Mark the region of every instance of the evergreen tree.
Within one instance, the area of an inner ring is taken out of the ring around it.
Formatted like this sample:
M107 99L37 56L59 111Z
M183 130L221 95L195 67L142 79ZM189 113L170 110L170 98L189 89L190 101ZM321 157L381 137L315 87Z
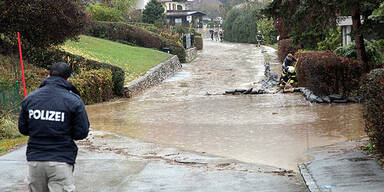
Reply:
M146 23L154 24L155 22L160 20L161 21L165 20L164 8L161 3L156 0L151 0L145 7L145 8L143 12L143 22Z

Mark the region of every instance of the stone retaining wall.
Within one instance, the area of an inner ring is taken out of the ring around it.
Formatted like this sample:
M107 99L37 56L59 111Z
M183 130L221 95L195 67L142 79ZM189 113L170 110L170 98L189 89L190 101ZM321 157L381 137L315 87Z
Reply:
M186 62L188 63L192 61L197 55L197 48L195 47L191 48L190 48L186 50Z
M146 89L156 85L163 81L164 80L168 77L172 75L182 67L180 62L177 56L175 55L166 61L152 68L144 75L124 86L124 93L126 97L130 98L136 95Z

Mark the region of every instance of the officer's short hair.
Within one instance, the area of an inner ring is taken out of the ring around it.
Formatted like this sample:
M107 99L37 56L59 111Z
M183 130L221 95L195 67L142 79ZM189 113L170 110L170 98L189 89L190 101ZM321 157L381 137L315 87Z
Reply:
M72 70L70 66L67 63L63 62L59 62L52 64L52 65L50 69L50 76L57 76L61 77L65 79L67 79L71 76Z

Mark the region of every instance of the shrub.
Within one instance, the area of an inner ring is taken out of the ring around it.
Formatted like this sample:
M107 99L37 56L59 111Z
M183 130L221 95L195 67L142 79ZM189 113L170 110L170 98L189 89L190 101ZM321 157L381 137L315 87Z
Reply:
M327 35L324 40L317 43L317 49L321 51L330 50L332 51L339 47L342 43L342 39L341 34L342 36L341 28L339 27L336 29L330 29Z
M169 40L159 35L145 30L139 27L123 23L101 22L92 22L89 26L87 30L87 35L121 42L121 43L132 44L148 48L154 48L160 50L165 47L169 48L171 54L176 54L181 62L185 62L185 55L186 57L185 49L175 41Z
M112 74L111 70L107 69L101 69L97 70L91 70L82 72L76 76L76 78L71 80L74 86L78 89L83 100L85 104L90 104L97 103L110 100L113 96L113 86L114 86L112 78Z
M129 24L110 22L91 22L86 32L86 34L92 36L111 40L116 41L121 41L148 48L153 48L161 50L161 41L160 37L150 32Z
M365 129L371 141L382 154L384 154L384 104L383 106L384 100L384 80L383 82L384 76L384 69L383 68L379 69L376 69L370 72L365 80L363 85L366 96L365 111L364 115L365 119Z
M130 24L141 28L148 31L152 32L161 36L171 41L177 42L181 47L182 44L182 36L174 28L162 27L158 27L153 24L139 23L130 23Z
M141 22L142 18L142 12L139 10L132 9L128 12L129 13L124 16L127 22Z
M298 46L294 46L293 44L293 40L291 39L283 39L278 42L278 57L281 62L283 62L287 54L290 53L294 54L295 53L299 50L300 47Z
M194 45L197 49L198 50L202 50L203 48L203 40L201 36L199 36L195 35L195 45Z
M117 22L122 21L124 20L122 14L122 12L114 8L109 7L98 4L91 4L87 7L87 11L91 13L92 19L96 21L104 21Z
M17 125L12 117L12 113L5 111L1 111L0 114L0 140L5 139L14 138L20 135L17 128Z
M179 45L177 42L166 40L168 39L162 38L162 45L170 49L170 53L178 56L179 59L181 63L185 63L186 61L186 51L183 46Z
M50 0L38 1L12 0L6 0L0 7L0 21L1 25L0 30L0 34L2 41L7 40L17 46L17 37L16 32L20 32L24 47L46 47L63 43L70 38L74 38L82 32L87 22L87 16L83 9L80 5L77 0Z
M180 34L186 34L187 30L182 26L177 26L176 29L177 33Z
M52 63L59 61L64 61L68 63L72 68L75 74L84 71L95 69L110 69L112 72L112 78L114 85L114 91L115 95L119 96L123 96L124 87L123 89L125 76L124 70L118 67L108 64L86 59L80 56L75 55L59 50L53 48L47 49L42 49L34 48L36 49L31 49L27 51L25 55L29 62L29 63L33 63L38 66L45 68L49 68Z
M381 52L380 42L378 41L372 40L374 41L369 41L365 40L365 45L367 57L369 62L380 63L384 63L384 56ZM341 46L335 49L335 54L342 57L345 57L353 59L357 59L356 48L355 50L355 45L356 44L352 43L346 46Z
M136 26L148 31L155 32L153 33L157 33L161 30L153 24L144 23L130 22L131 23L126 23L128 24Z
M298 60L296 67L299 84L301 86L306 87L313 91L317 96L324 96L332 94L341 94L345 97L352 96L358 92L360 88L360 84L365 74L365 65L355 60L340 57L329 51L308 51L306 52L299 52L295 55ZM370 69L376 68L382 66L379 64L370 63L369 66Z

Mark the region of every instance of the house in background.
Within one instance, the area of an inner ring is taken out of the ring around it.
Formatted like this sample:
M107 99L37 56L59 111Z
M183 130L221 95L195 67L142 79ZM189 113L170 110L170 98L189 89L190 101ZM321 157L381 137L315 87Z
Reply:
M351 35L350 35L353 29L352 28L353 23L352 18L352 16L339 16L336 21L337 22L337 26L341 27L342 31L342 45L345 46L351 43L352 43ZM361 23L364 23L363 17L361 15L360 17Z
M192 6L193 0L157 0L162 3L165 10L165 12L167 19L168 24L173 25L180 25L188 27L192 25L194 27L198 27L202 26L203 18L206 14L199 11L193 10L191 10Z
M342 29L342 45L345 46L351 43L351 41L352 43L350 34L352 31L352 20L351 16L345 16L343 17L338 17L337 20L337 25L341 27Z
M178 11L187 10L191 10L192 4L193 1L191 0L157 0L162 3L164 8L166 12L171 11Z
M206 14L199 11L191 10L192 6L193 0L158 0L156 1L161 2L164 8L168 24L173 25L181 25L187 27L188 27L192 24L193 27L198 27L202 26L203 21L203 17L207 15ZM146 5L150 0L138 0L136 4L135 8L143 10L144 9Z

